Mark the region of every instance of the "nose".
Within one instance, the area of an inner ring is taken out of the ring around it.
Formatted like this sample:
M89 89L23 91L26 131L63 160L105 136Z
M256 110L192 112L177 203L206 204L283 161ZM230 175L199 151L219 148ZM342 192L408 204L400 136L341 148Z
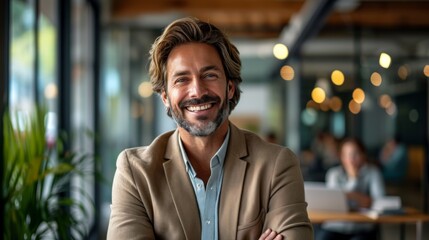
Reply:
M191 98L199 98L208 93L208 90L206 85L203 80L199 79L198 77L194 77L191 84L190 85L189 93Z

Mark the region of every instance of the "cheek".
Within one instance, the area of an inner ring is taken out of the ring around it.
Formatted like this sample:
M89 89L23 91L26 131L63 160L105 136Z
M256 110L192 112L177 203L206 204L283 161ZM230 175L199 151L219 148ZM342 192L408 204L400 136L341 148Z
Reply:
M169 103L174 106L176 105L180 105L178 104L185 99L185 94L181 91L177 90L179 91L171 91L168 96L169 98Z

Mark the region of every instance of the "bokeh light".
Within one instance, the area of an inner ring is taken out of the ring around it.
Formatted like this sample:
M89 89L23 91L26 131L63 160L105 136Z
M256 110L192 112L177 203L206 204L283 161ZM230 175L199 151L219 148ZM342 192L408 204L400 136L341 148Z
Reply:
M361 110L361 105L355 101L353 100L352 99L349 103L349 111L353 113L354 114L358 114Z
M320 109L319 104L312 100L309 100L306 105L306 108L311 108L317 110L319 110Z
M304 124L308 126L311 126L315 124L317 120L317 111L312 108L305 108L301 114L301 119Z
M387 110L385 110L388 115L392 116L396 115L397 111L396 103L395 105L392 101L392 104L389 105L386 109Z
M331 80L335 85L340 86L344 83L345 78L343 73L339 70L334 70L331 75Z
M417 122L419 118L419 114L417 110L415 109L411 109L409 112L409 120L414 123L416 123Z
M323 102L324 101L326 97L326 93L325 92L322 88L318 87L315 87L312 91L311 95L314 102L319 103L319 104Z
M280 74L283 79L288 81L293 80L294 76L295 75L294 70L291 66L287 65L285 65L281 68L280 73Z
M370 79L371 83L375 86L380 86L382 82L382 78L380 74L378 72L374 72L373 74L372 72Z
M328 98L324 98L326 99L321 103L320 104L320 108L321 110L326 112L330 110L330 105L329 107L330 100Z
M427 77L429 77L429 65L425 65L423 71L424 75Z
M287 58L289 53L287 46L283 44L279 43L273 47L273 55L278 59L282 60Z
M331 98L329 102L329 105L332 110L332 111L337 112L341 110L342 106L342 102L340 98L336 96L335 96Z
M356 88L353 92L352 94L353 98L353 100L357 103L362 104L364 102L365 98L365 92L360 88Z
M407 65L403 65L399 67L398 70L398 75L402 80L406 80L409 74L409 70Z
M381 107L386 109L387 108L392 104L392 100L390 96L386 94L384 94L379 97L379 104Z
M57 97L58 93L58 89L55 83L51 83L47 84L45 88L44 93L46 99L53 99Z
M380 55L379 62L380 66L387 69L387 67L388 69L391 63L391 58L389 54L385 53L381 53Z
M141 83L138 88L138 92L141 97L146 98L150 97L153 93L152 87L150 82L146 81L145 81Z

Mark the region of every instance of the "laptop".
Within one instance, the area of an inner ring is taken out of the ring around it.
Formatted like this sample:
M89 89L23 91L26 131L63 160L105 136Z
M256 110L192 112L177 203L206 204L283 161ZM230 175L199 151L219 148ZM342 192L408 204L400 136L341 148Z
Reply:
M343 212L348 212L349 208L347 202L346 194L340 189L328 188L325 183L319 182L304 182L305 198L308 205L308 211L320 211Z

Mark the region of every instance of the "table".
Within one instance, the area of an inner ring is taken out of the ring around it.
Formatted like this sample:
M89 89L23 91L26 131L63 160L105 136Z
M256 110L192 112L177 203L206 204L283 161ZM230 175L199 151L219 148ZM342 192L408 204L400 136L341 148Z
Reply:
M375 223L380 224L395 223L403 225L407 223L411 223L416 224L416 240L422 240L423 230L423 222L429 222L429 215L418 211L417 209L407 208L404 210L404 214L396 215L377 215L372 212L332 212L310 211L308 212L309 216L311 222L319 224L328 221L349 221L354 222ZM405 229L401 226L401 238L402 240L404 235L403 230Z

